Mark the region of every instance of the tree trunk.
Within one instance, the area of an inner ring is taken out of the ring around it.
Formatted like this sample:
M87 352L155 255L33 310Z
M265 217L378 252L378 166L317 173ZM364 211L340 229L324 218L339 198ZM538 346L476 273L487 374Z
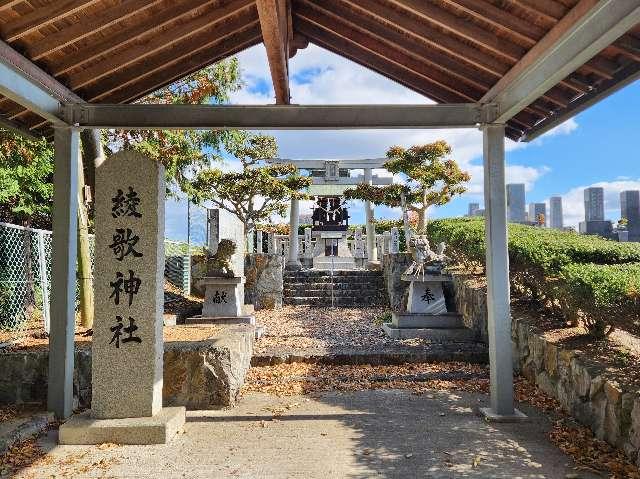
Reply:
M77 250L78 272L80 302L81 324L87 328L91 328L93 324L94 314L94 300L92 274L92 267L90 254L88 230L89 224L88 210L84 195L84 177L82 155L79 155L78 180L78 246Z
M84 193L85 185L89 186L92 198L95 198L95 171L106 159L101 141L100 130L83 130L80 134L83 154L79 155L78 210L78 246L77 251L80 303L81 323L84 327L91 328L93 324L94 314L94 296L89 237L89 208ZM85 179L85 170L82 166L86 166L86 182Z
M423 207L423 208L414 210L418 216L418 224L417 229L420 234L426 234L427 216L427 207Z

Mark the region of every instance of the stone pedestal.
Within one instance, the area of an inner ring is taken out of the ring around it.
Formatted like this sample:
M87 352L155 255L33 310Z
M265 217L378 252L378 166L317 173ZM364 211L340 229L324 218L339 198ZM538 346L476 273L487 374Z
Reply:
M204 277L199 282L199 287L205 291L205 297L201 316L195 316L186 320L187 324L211 323L226 324L250 324L255 325L255 317L251 314L247 314L244 303L244 289L245 277Z
M474 332L465 327L460 315L455 312L448 312L442 283L451 281L451 277L437 272L430 272L423 275L402 275L401 280L410 282L407 310L402 312L392 312L392 322L383 324L383 329L389 337L396 339L408 339L412 338L429 339L436 341L469 341L474 339Z
M95 444L105 442L140 444L166 442L181 428L185 420L185 408L162 409L163 374L164 238L164 200L165 194L164 171L160 163L135 152L123 151L109 158L96 171L95 225L95 311L92 346L92 410L82 415L74 417L60 427L59 439L62 444Z

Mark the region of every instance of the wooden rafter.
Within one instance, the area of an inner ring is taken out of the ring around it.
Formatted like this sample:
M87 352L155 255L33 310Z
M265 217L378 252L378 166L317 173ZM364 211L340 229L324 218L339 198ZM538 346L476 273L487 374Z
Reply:
M530 47L534 45L536 41L544 36L545 30L531 22L528 22L515 15L510 14L509 12L494 5L486 0L444 0L448 4L454 6L472 17L491 25L493 27L506 32L516 37L523 43Z
M103 30L134 15L144 12L149 8L158 4L163 0L124 0L123 2L112 7L87 17L81 17L80 21L56 33L50 34L27 48L27 54L33 60L37 60L55 51L62 49L70 44Z
M489 54L474 48L463 42L451 37L421 21L390 7L371 0L344 0L352 8L373 16L385 24L385 28L399 28L405 35L410 35L432 47L454 58L491 74L497 79L506 73L510 68L509 64Z
M350 59L410 88L440 103L464 103L470 101L465 96L451 91L432 81L428 78L404 67L396 62L391 62L381 56L349 39L340 36L332 32L325 30L296 14L296 26L302 32L313 42L332 51L338 51L342 54L347 53Z
M472 87L485 91L492 86L495 81L494 77L465 63L457 62L447 55L436 49L431 48L426 44L413 36L405 35L396 29L387 28L376 18L366 15L362 12L348 9L340 0L325 0L319 1L303 0L302 4L309 5L318 10L349 25L350 28L358 29L366 32L373 37L384 42L389 46L403 53L414 57L426 63L432 68L439 70L451 77L452 83L462 82ZM295 5L300 5L301 0ZM300 8L296 8L297 13Z
M256 3L258 11L263 40L265 47L276 98L276 104L290 104L289 71L288 63L290 44L292 34L289 30L291 24L290 17L290 4L284 0L257 0Z
M35 8L31 13L24 15L4 24L1 29L3 39L8 42L12 42L38 29L79 11L93 4L97 4L99 0L68 0L64 1L56 1L44 6Z
M54 76L58 76L118 49L124 49L131 43L144 36L160 31L165 27L207 5L212 4L216 0L192 0L192 1L163 9L144 21L133 25L103 39L91 43L78 51L65 56L63 60L50 65L49 69Z
M182 61L162 70L138 83L131 84L129 88L121 89L105 98L104 102L117 103L130 103L179 79L189 75L205 67L257 44L262 40L259 26L257 25L252 29L248 30L231 39L225 40L217 45L216 49L206 49L196 54L185 57Z
M511 0L519 6L545 18L550 21L555 22L564 16L568 9L563 4L553 0Z
M253 8L253 0L235 0L222 7L214 9L195 17L189 21L165 31L162 35L151 38L148 42L136 45L110 56L75 75L69 77L68 84L74 90L95 82L106 76L143 59L199 32L218 26L243 9L249 7Z
M179 63L183 60L204 50L213 51L221 50L228 51L235 41L243 44L246 40L254 38L258 23L257 14L252 22L244 18L240 18L224 22L216 32L216 37L211 36L208 30L198 35L160 51L155 55L144 60L145 69L142 73L138 64L134 64L115 73L88 89L82 91L82 96L91 102L102 101L112 93L157 74L175 64Z
M404 51L396 45L387 43L375 35L365 33L354 23L341 19L338 15L330 16L328 12L321 7L302 1L296 9L296 16L326 31L356 44L360 47L394 63L400 68L404 68L449 91L468 102L473 102L478 100L486 89L481 89L462 84L435 67L434 64L426 62Z
M510 64L518 61L527 50L513 43L506 42L498 37L492 32L482 29L482 28L430 3L419 0L392 0L397 6L418 16L424 21L432 24L440 28L455 34L488 50L493 54L506 59Z
M0 1L0 11L3 11L13 7L14 6L21 2L23 0L4 0Z

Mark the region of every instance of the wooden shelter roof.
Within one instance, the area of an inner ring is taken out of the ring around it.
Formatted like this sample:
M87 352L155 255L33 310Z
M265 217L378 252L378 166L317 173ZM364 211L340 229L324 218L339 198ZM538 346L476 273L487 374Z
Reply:
M481 103L489 91L535 47L554 36L559 28L574 21L581 8L593 7L597 0L8 0L0 1L0 36L11 47L89 103L131 103L153 91L199 69L264 41L266 46L278 103L289 103L287 59L310 42L371 69L439 103ZM568 117L608 91L612 91L640 75L640 24L635 26L543 94L507 122L507 136L519 140L552 119ZM0 101L0 114L4 121L43 135L50 133L50 124L43 118L4 97Z

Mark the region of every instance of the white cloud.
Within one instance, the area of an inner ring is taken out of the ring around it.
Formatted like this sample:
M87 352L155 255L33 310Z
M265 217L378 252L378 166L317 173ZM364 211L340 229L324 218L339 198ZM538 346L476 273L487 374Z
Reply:
M274 131L269 133L277 137L282 158L358 158L383 156L388 148L393 145L407 146L443 139L452 146L454 159L472 175L469 190L463 197L463 201L481 201L483 187L482 148L482 133L473 129L444 129L440 130L366 130ZM300 104L370 104L374 103L401 104L432 103L425 97L350 61L314 45L310 45L306 49L300 50L290 62L290 73L292 102ZM258 45L237 55L247 87L232 96L232 104L273 104L274 96L264 45ZM527 191L531 191L539 179L551 170L546 166L530 166L507 164L507 181L525 183ZM529 144L506 141L505 147L508 152L540 144L545 138L570 134L579 126L571 119L548 132L539 139Z
M604 195L605 219L610 219L615 223L620 217L620 192L627 190L640 190L640 177L636 180L627 179L607 182L605 181L583 186L575 187L561 195L563 200L563 217L565 226L572 226L577 228L579 222L584 220L584 189L588 187L604 187ZM546 202L548 208L549 201L547 198Z

